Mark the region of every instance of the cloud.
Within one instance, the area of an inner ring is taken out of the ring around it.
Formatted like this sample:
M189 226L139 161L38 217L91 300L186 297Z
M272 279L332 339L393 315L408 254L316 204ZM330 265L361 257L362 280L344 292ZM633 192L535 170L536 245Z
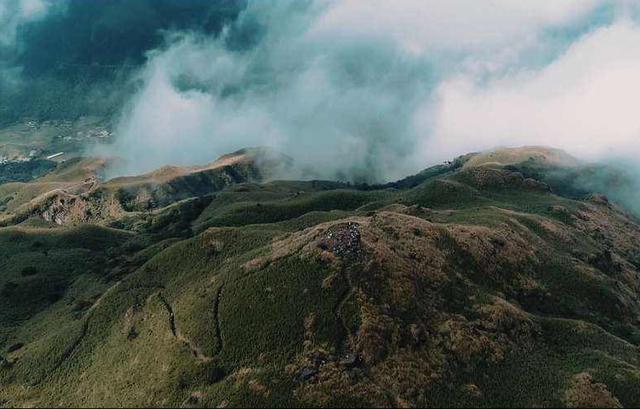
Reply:
M424 155L433 155L442 158L468 150L487 149L498 145L514 146L531 144L557 146L582 157L596 159L604 156L640 153L640 117L637 113L640 97L640 27L629 21L620 21L613 25L601 28L583 37L552 63L538 71L521 71L479 85L472 77L462 75L445 81L438 88L432 135L424 141L422 151ZM434 107L430 105L423 108L429 112ZM415 119L420 122L420 112Z
M156 167L160 164L188 164L209 162L218 155L255 142L257 134L260 141L268 141L273 127L257 103L247 105L242 99L218 97L237 83L243 75L243 66L247 62L221 49L220 42L208 42L187 36L174 39L170 49L153 56L142 74L144 86L125 109L124 118L120 123L117 132L121 136L114 147L116 153L127 158L135 158L122 170L134 173Z
M218 155L246 146L269 145L293 155L319 176L374 180L390 173L401 175L410 169L400 158L410 153L414 137L406 127L416 100L426 92L424 83L428 82L430 74L421 63L405 56L394 47L360 41L332 43L309 33L310 22L323 10L312 3L302 8L295 2L279 2L267 7L262 3L254 3L241 18L239 26L250 20L268 28L257 46L241 51L228 49L234 32L230 29L218 39L188 33L175 36L168 40L168 46L151 54L149 62L141 73L144 86L124 112L117 134L116 153L129 159L129 166L118 171L129 173L144 171L165 163L193 163L210 161Z
M0 4L0 46L8 47L15 45L17 32L23 24L39 20L45 17L53 3L51 0L3 0Z
M542 30L550 26L566 24L581 18L602 2L597 0L516 1L508 0L398 0L391 3L384 0L344 0L335 3L320 17L313 28L315 32L337 37L352 36L391 38L406 50L415 53L422 53L435 50L458 51L484 51L523 41L528 41Z
M2 0L0 3L0 91L7 92L12 92L19 88L22 84L22 67L14 61L20 47L19 34L21 28L26 24L39 21L45 19L52 9L61 9L65 4L67 0L60 0L54 4L52 0Z
M401 0L392 3L375 0L253 1L218 37L185 30L168 36L164 46L148 54L148 62L138 74L142 87L122 112L114 151L130 164L113 172L136 173L169 163L187 164L207 162L221 154L246 146L269 145L295 157L309 176L374 181L395 179L452 156L499 145L545 144L563 147L577 154L594 157L608 153L607 146L613 142L619 151L634 147L637 125L633 114L638 88L638 28L634 20L637 7L625 1L601 0L512 1L506 0Z

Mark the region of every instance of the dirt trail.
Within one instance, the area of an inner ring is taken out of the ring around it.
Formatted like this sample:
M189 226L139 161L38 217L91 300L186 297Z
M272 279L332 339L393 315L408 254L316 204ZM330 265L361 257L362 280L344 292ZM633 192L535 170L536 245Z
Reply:
M199 347L192 341L186 337L181 333L177 327L175 319L175 314L173 309L170 304L162 294L161 291L157 293L159 299L161 303L164 307L169 315L169 323L170 329L175 339L187 346L194 357L198 360L202 362L209 362L213 360L213 357L208 356L203 353L200 347Z
M223 348L223 341L221 331L220 308L219 309L222 292L225 284L221 284L217 291L214 303L215 330L217 341L217 346L214 355L217 355L221 353Z
M171 331L174 337L177 337L177 330L175 324L175 315L173 310L171 306L159 291L158 296L158 297L161 302L167 311L169 315L169 323Z
M345 319L342 311L347 302L354 296L355 292L353 284L351 278L349 274L346 270L342 270L342 275L347 283L349 287L345 294L340 300L336 306L334 311L334 315L336 319L341 325L349 343L352 346L354 342L354 336L351 331Z

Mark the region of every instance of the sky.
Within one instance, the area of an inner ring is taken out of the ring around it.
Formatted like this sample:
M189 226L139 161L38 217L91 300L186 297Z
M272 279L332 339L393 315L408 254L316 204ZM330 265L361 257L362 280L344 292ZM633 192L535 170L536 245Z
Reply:
M547 145L560 148L586 160L631 159L640 153L640 117L635 111L640 104L640 6L632 0L265 0L246 2L219 30L202 30L200 26L170 25L158 31L161 40L144 50L140 66L131 75L136 88L119 106L115 127L116 141L111 152L129 163L115 173L136 173L167 164L207 163L219 155L247 146L270 146L295 158L301 175L369 182L392 180L461 154L502 146ZM0 9L0 44L19 43L21 25L43 20L62 4L38 0L1 0Z

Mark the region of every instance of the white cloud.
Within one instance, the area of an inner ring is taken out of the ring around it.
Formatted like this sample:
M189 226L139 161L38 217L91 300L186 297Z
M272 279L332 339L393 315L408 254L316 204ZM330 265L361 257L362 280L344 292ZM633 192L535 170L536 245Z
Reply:
M261 3L248 11L274 24L256 48L243 53L226 50L224 38L210 39L189 35L174 37L166 49L155 52L142 72L144 86L125 111L117 131L116 153L128 160L129 166L118 171L129 173L144 171L168 163L200 163L210 161L218 155L247 146L268 145L292 155L304 166L313 167L316 176L335 177L339 174L376 179L392 174L399 177L419 167L399 159L410 150L415 139L407 125L418 96L423 93L422 78L428 72L411 58L406 59L394 48L372 43L331 42L305 36L313 10L297 10L280 3L266 14Z
M142 74L145 85L126 108L117 131L119 137L113 149L120 155L129 160L120 172L135 173L166 164L176 164L183 165L209 162L222 153L227 153L240 147L250 146L257 140L256 135L267 144L275 144L275 138L270 135L272 125L258 105L248 106L235 99L221 99L216 96L228 85L235 83L242 74L244 61L221 49L218 42L200 42L191 37L177 38L175 44L165 52L157 53L152 58ZM188 89L180 90L179 80L184 80Z
M531 41L541 29L551 26L565 24L581 17L604 1L600 0L536 0L532 1L512 0L397 0L391 2L384 0L341 0L331 4L315 24L311 32L339 37L361 36L366 37L392 38L406 50L418 54L431 50L464 51L473 50L480 51L525 41Z
M228 50L223 38L200 38L190 35L173 38L166 48L154 52L142 75L145 84L124 113L118 132L117 153L132 161L126 172L136 172L169 163L201 163L243 146L272 145L317 170L316 176L333 178L340 173L352 178L394 179L456 155L500 145L540 144L561 147L579 155L595 157L616 151L636 150L639 125L635 111L640 93L640 29L629 19L618 17L612 26L599 28L581 37L562 39L574 43L559 56L549 55L546 41L557 41L541 35L548 27L571 28L597 6L606 3L624 5L623 1L595 0L514 1L510 0L399 0L392 3L379 0L318 1L311 3L253 1L239 20L256 21L265 26L258 44L244 51ZM520 59L540 54L548 65L526 64Z
M629 22L619 22L612 26L599 29L576 42L558 59L540 71L521 72L480 85L476 84L473 78L463 76L448 80L439 86L435 108L433 132L424 142L421 152L425 157L444 158L471 150L487 149L498 145L513 146L532 144L560 147L583 157L596 158L611 154L640 153L640 116L638 110L640 99L640 28ZM417 114L416 121L421 123L421 115ZM431 112L433 105L423 107Z

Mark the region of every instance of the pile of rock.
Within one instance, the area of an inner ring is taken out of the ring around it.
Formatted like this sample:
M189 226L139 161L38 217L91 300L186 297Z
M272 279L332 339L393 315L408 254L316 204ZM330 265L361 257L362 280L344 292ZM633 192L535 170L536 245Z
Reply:
M335 226L329 230L325 238L321 241L320 246L323 250L329 251L339 257L352 256L358 256L361 252L361 236L358 223L352 222L348 222L348 223Z

